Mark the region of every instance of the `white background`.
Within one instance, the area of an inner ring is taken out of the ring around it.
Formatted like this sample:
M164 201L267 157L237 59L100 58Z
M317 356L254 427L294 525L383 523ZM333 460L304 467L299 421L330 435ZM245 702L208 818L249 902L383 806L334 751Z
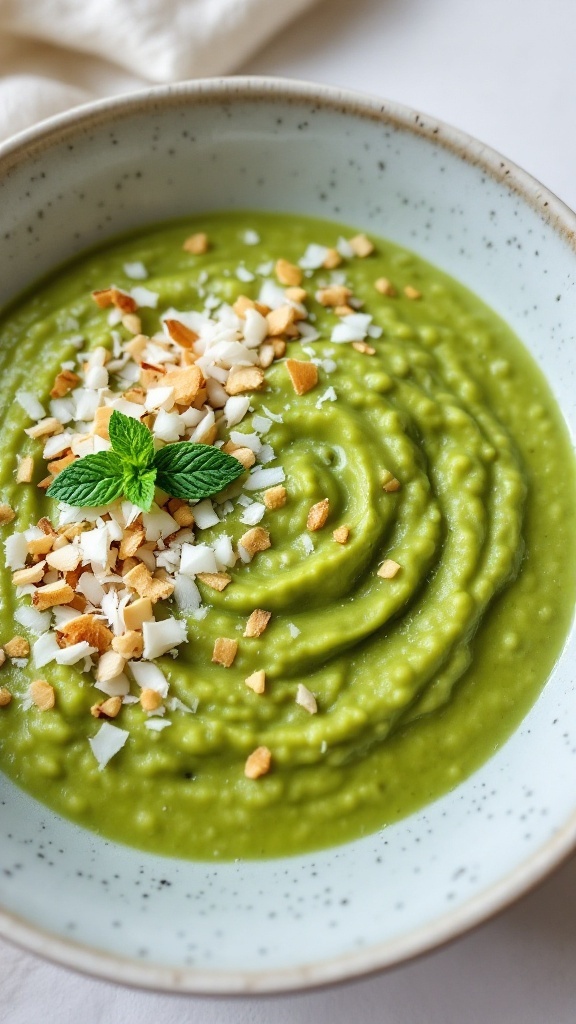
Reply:
M576 208L576 4L571 0L325 0L287 29L244 67L240 73L282 75L353 88L402 102L458 126L497 149L532 173L570 205ZM220 1024L534 1024L574 1024L576 1016L576 862L570 862L536 892L471 935L422 960L371 979L323 992L279 998L214 1000L140 993L79 977L0 943L0 1021L4 1024Z

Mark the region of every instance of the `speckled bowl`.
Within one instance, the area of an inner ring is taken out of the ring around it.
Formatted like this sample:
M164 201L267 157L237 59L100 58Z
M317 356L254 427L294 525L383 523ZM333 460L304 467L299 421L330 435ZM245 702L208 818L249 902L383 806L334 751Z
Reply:
M493 914L542 879L576 844L576 703L574 695L576 637L572 636L543 694L515 734L491 760L452 793L382 833L315 855L263 862L198 863L155 857L101 839L52 814L0 776L0 932L6 937L56 961L110 979L152 988L201 993L250 993L297 989L361 975L405 960L451 939ZM398 105L295 82L239 78L186 84L92 105L45 123L0 148L0 304L63 259L119 231L197 210L238 207L301 211L357 224L408 246L461 279L507 319L544 368L572 429L576 423L574 215L525 173L465 135Z

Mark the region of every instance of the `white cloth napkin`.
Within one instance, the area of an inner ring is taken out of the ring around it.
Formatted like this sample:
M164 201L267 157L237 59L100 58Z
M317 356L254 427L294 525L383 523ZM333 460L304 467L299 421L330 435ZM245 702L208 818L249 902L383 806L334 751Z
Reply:
M86 101L153 83L166 83L189 78L226 74L236 69L274 33L315 0L0 0L0 141L46 117Z

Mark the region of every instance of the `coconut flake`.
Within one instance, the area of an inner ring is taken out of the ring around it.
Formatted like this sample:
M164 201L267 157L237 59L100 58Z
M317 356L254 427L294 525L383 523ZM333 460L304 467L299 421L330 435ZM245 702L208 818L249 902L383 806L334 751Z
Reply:
M174 618L169 618L159 621L143 622L144 651L142 656L146 660L152 660L166 653L187 640L187 631L185 622Z
M254 502L246 508L240 518L242 523L252 526L254 526L261 521L266 511L266 506L263 504L258 502Z
M295 639L301 634L301 630L293 623L288 623L288 629L290 634L293 639Z
M196 610L200 607L201 601L201 597L199 589L193 579L189 576L179 572L174 575L174 598L179 609L183 612L191 612Z
M61 665L73 665L84 658L93 654L97 653L97 648L93 647L86 641L79 641L78 643L59 649L59 652L55 655L54 660Z
M50 612L39 612L36 608L26 605L17 608L14 614L14 620L37 635L43 634L50 629L51 621L51 617Z
M367 314L354 313L341 318L340 321L334 328L331 335L331 341L335 343L344 343L364 340L368 332L372 317Z
M281 483L285 480L285 473L283 468L280 466L267 469L258 468L249 476L244 485L245 490L252 491L266 489Z
M233 396L228 399L224 408L224 416L229 429L239 423L243 418L248 410L250 405L250 398L243 396Z
M128 262L123 265L123 269L126 276L134 280L145 280L148 276L148 272L142 261L131 261L133 262Z
M261 450L262 443L259 437L256 433L250 433L250 434L232 430L230 433L230 440L236 445L249 448L251 450L256 454Z
M156 308L159 300L159 295L156 293L143 286L134 286L130 294L139 307Z
M104 722L94 737L89 739L89 743L93 753L98 763L99 769L103 770L108 763L122 748L125 744L130 733L108 722Z
M169 688L169 684L164 674L158 666L152 664L139 661L129 661L128 666L135 681L143 689L151 689L159 693L163 699L167 696Z
M28 552L26 535L22 532L11 534L4 542L5 552L5 561L8 568L15 570L24 568Z
M32 651L32 655L34 663L37 668L41 668L55 659L56 655L60 653L61 649L57 641L56 633L52 632L48 632L40 636L37 641L33 644Z
M194 520L197 527L201 530L206 529L218 524L220 520L214 509L211 499L204 499L193 507Z
M322 267L328 254L328 249L324 246L312 243L307 248L304 254L299 261L299 265L304 269L314 270Z
M45 410L35 394L24 390L19 390L16 394L16 400L21 407L28 415L33 420L42 420L46 415Z
M201 572L218 572L214 551L207 544L193 544L183 543L182 550L180 568L180 572L191 577Z
M333 402L337 401L337 395L333 386L330 386L318 399L315 405L317 409L320 409L323 404L328 401Z
M251 229L246 229L240 237L243 243L249 246L254 246L260 244L260 235L256 231Z

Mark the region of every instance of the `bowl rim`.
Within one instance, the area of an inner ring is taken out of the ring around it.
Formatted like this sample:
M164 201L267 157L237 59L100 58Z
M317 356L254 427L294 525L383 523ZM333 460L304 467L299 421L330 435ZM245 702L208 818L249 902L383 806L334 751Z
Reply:
M400 938L376 944L357 952L343 953L315 963L253 971L213 971L200 968L178 968L139 962L59 937L0 908L0 937L61 966L71 968L93 977L130 986L169 993L224 996L293 993L362 978L409 961L448 944L497 915L538 885L571 854L576 846L576 809L558 830L538 850L502 878L454 910ZM179 105L186 99L201 103L243 100L273 99L312 103L323 108L366 119L394 125L446 148L469 164L476 165L528 203L557 234L576 252L576 213L529 173L464 131L400 103L369 94L306 81L273 77L240 76L207 78L148 88L80 105L17 134L0 145L0 178L24 162L79 131L144 111Z

